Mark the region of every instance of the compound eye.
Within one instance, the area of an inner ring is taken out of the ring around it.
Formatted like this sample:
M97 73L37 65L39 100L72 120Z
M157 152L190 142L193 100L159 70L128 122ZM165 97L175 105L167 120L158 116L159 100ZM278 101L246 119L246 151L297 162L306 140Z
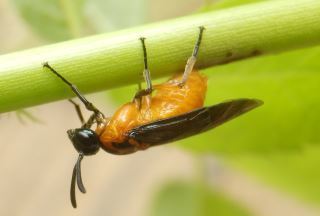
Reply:
M96 133L92 130L91 129L77 128L79 129L75 129L69 130L67 132L69 136L69 137L77 151L84 154L85 155L92 155L97 153L100 147L100 143L99 138Z

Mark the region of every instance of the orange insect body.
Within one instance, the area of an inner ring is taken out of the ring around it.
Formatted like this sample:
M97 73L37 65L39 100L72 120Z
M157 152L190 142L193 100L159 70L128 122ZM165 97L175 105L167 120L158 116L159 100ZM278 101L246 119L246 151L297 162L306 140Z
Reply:
M141 105L137 100L125 104L116 111L112 118L106 119L106 123L97 127L96 132L99 135L101 144L104 149L115 154L124 154L131 153L140 149L145 149L149 147L148 143L139 143L136 141L131 139L127 140L126 132L136 127L159 120L175 116L203 107L205 97L207 88L207 78L199 73L198 71L193 71L188 78L185 84L181 88L178 84L182 77L182 74L176 75L163 84L156 85L154 86L155 94L152 98L149 96L144 96L141 101ZM127 143L122 148L118 145L123 145L123 143Z
M82 123L81 128L70 129L67 131L69 138L76 149L79 153L78 159L73 169L71 181L70 194L70 198L73 208L77 207L75 191L76 185L82 193L86 192L82 181L81 172L81 162L84 156L93 155L97 153L101 147L106 151L113 154L128 154L154 146L163 144L179 140L207 131L216 127L263 104L261 100L241 98L206 107L203 107L207 88L207 78L197 71L193 69L196 62L204 27L201 25L197 41L192 52L192 56L188 58L183 74L179 74L174 76L165 83L153 86L151 81L150 72L148 68L145 38L140 38L142 44L144 60L144 70L143 72L146 83L146 89L140 89L135 95L133 101L125 104L117 110L111 118L105 118L102 112L98 109L84 97L76 87L51 67L47 62L42 65L47 68L69 86L81 101L92 114L88 120L84 121L79 105L70 99L69 101L73 104ZM95 131L91 129L94 124L98 125Z

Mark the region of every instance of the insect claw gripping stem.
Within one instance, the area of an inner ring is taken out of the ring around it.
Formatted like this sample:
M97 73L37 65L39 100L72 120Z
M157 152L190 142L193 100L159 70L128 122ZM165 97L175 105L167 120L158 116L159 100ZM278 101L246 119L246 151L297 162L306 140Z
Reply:
M199 33L198 38L195 45L193 50L192 55L187 61L187 64L186 64L182 79L181 80L178 84L179 87L183 87L193 69L196 62L200 46L202 39L203 32L205 29L205 27L204 26L200 26L199 29Z

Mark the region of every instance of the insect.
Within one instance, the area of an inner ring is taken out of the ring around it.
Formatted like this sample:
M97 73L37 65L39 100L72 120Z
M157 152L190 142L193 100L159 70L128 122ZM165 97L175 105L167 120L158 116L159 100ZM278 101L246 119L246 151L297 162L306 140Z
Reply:
M61 75L47 63L43 63L43 67L47 68L68 85L85 106L92 114L87 121L84 121L79 105L72 100L69 100L75 107L82 124L81 128L71 129L67 131L68 136L79 154L78 159L73 169L70 193L71 202L73 207L77 207L75 192L76 183L82 193L86 192L81 175L81 162L84 156L93 155L97 153L100 147L106 151L113 154L123 155L133 153L139 150L144 150L150 147L167 143L178 140L207 131L224 123L263 104L263 102L256 99L236 99L207 107L203 107L207 88L207 78L194 69L203 35L205 27L199 27L199 33L191 56L188 60L183 73L175 75L166 82L158 85L152 85L150 73L148 66L145 38L140 38L142 46L144 63L144 68L143 73L146 84L146 88L142 89L139 83L139 89L134 96L132 101L125 104L118 109L112 117L108 118L81 94L77 87L71 83ZM95 130L91 129L94 124L96 126Z

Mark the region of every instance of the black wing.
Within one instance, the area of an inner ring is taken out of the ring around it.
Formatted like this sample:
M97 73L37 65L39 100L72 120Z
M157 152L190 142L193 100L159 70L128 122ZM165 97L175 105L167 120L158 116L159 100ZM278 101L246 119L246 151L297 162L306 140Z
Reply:
M262 101L255 99L236 99L215 105L194 110L190 112L177 116L157 121L134 128L127 133L129 137L139 142L149 144L152 146L166 143L185 138L208 130L216 127L232 119L257 107L263 104Z

